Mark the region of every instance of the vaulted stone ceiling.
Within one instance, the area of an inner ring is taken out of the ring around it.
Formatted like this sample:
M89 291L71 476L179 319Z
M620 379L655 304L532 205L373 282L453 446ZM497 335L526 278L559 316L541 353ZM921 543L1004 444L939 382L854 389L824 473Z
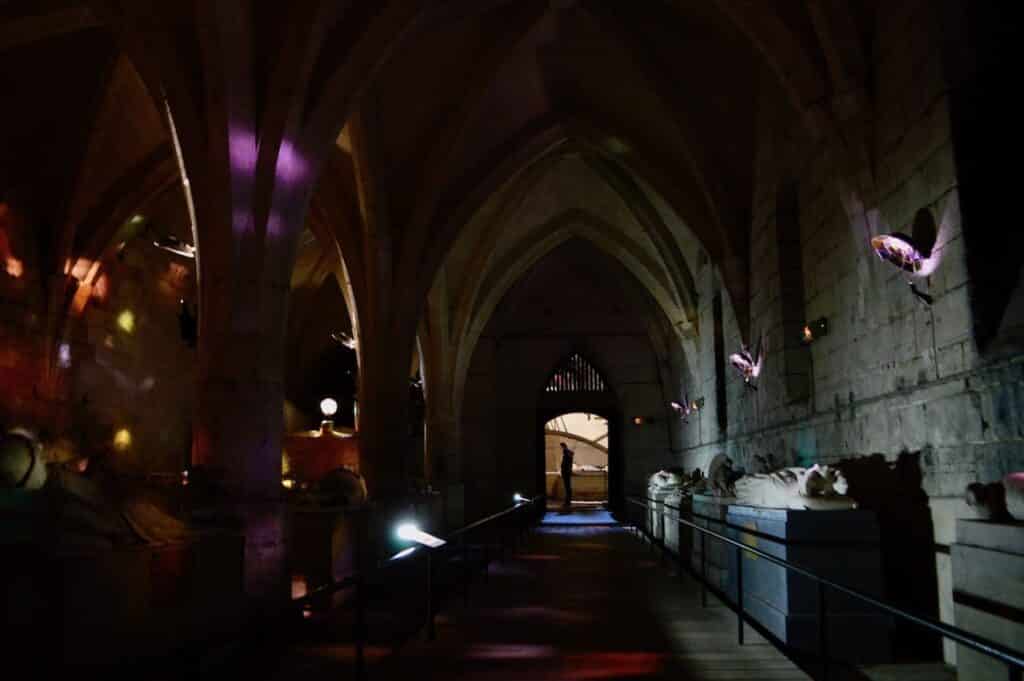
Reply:
M403 27L376 46L374 66L349 110L350 150L355 146L373 177L372 186L328 162L321 190L358 203L372 187L376 219L388 221L405 246L393 255L398 266L424 264L428 281L457 234L487 200L534 166L569 153L581 156L632 202L641 181L664 200L722 266L728 287L738 301L745 295L746 226L751 212L755 97L765 75L788 93L796 115L807 119L809 134L826 134L849 110L848 99L862 93L865 3L786 2L758 3L740 1L616 3L578 1L491 2L394 3L399 10L352 7L335 15L333 28L323 27L307 107L329 96L331 66L344 61L344 47L375 36L358 32L385 18ZM167 159L166 138L130 61L116 55L125 47L104 24L112 4L52 1L0 3L6 90L16 92L25 121L11 118L6 130L45 130L45 141L20 132L25 149L61 149L59 161L33 165L71 174L88 136L115 141L119 163L96 163L81 191L92 198L115 184L118 170L153 171ZM256 61L270 65L290 18L285 11L257 7L253 17ZM32 83L18 82L19 64L33 62ZM53 75L39 79L39 67L52 63ZM667 239L659 244L671 261L674 245ZM180 61L194 59L182 43ZM123 117L109 113L112 97ZM26 154L11 142L6 153ZM72 210L69 220L86 221Z
M755 107L762 88L781 89L805 136L837 138L848 157L864 158L860 119L869 113L871 86L864 66L871 1L782 0L769 3L740 0L621 2L590 0L397 0L393 2L232 3L98 2L8 0L0 3L3 92L15 94L4 113L4 169L23 167L24 173L1 183L19 210L32 215L52 253L54 274L67 259L108 254L125 220L178 186L179 178L163 107L172 109L199 216L200 274L226 283L201 288L201 334L216 335L211 325L245 288L230 281L261 281L273 288L290 279L299 239L292 215L299 215L329 254L358 332L395 339L393 351L411 352L421 323L446 330L436 347L466 353L501 293L545 252L572 235L585 238L617 258L645 285L683 342L697 333L692 264L705 254L718 271L747 335L749 224L754 205ZM241 184L226 178L219 166L237 159L238 131L251 129L253 176ZM188 216L181 201L174 215L161 216L169 233L189 235ZM251 305L257 326L271 324L278 307ZM244 232L263 246L225 247ZM232 233L227 225L252 219L255 230ZM199 348L213 367L218 348ZM232 213L232 199L249 207ZM288 239L277 246L283 221ZM848 161L836 158L837 175Z

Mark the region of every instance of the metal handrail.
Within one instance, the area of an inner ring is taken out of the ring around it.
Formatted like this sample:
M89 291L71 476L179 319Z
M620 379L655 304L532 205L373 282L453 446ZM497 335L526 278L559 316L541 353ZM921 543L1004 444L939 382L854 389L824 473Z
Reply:
M546 495L539 495L534 498L516 502L513 506L471 523L448 534L445 545L435 548L415 546L388 557L369 570L359 570L354 574L318 587L301 597L292 599L293 606L299 606L303 609L310 607L314 601L346 589L354 588L356 617L354 628L356 652L356 679L366 679L365 648L367 638L365 585L370 574L419 555L426 556L426 592L428 636L431 641L436 637L435 618L437 607L433 581L433 555L437 552L446 552L456 545L454 540L462 540L457 543L463 552L464 564L464 594L468 601L470 575L466 537L470 532L493 524L498 521L526 511L538 505L542 507L546 502ZM490 562L489 546L485 546L483 565L485 571ZM525 533L525 522L519 531ZM500 549L504 557L504 544Z
M651 498L627 497L627 501L651 511L651 501L677 513L677 521L698 531L702 536L702 558L704 562L702 581L706 583L706 567L707 553L703 544L704 537L708 536L757 556L816 582L819 586L819 615L823 620L825 613L824 588L829 588L864 602L875 608L953 640L974 650L994 658L1007 666L1009 681L1021 681L1024 659L1019 652L999 643L937 620L908 612L856 590L821 576L807 569L684 519L681 515L690 513L678 507ZM742 561L739 562L737 605L740 619L740 643L742 644L742 629L743 621L751 618L744 613L742 586ZM645 534L655 539L643 526L636 526ZM828 660L827 656L824 660L827 679ZM743 532L754 532L743 528L736 528ZM824 622L818 623L824 634ZM709 520L721 521L708 517Z

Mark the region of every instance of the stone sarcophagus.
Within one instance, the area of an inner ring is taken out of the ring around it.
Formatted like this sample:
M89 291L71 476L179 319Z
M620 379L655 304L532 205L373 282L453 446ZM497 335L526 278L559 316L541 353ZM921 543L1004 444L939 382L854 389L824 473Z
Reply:
M693 530L692 535L691 567L699 575L706 573L708 584L722 591L728 590L729 546L723 542ZM726 518L730 503L735 501L733 498L701 494L694 494L692 498L692 522L699 527L705 528L722 535L726 535Z
M667 494L662 505L663 513L663 540L666 547L671 551L684 559L689 556L692 549L692 531L690 527L679 523L680 514L684 520L690 520L691 504L692 497L679 490L675 490Z
M879 528L875 514L865 510L812 511L731 505L727 511L728 536L752 547L801 567L815 574L874 597L883 598L883 583ZM743 604L745 611L783 642L801 652L814 654L819 650L818 593L817 583L768 560L746 552L740 558L737 547L729 546L726 557L728 581L725 591L735 603L738 590L738 574L742 564ZM883 662L890 658L890 619L864 602L826 588L828 647L833 659L854 662Z
M956 626L1016 650L1024 649L1024 523L1008 520L1004 522L962 519L957 521L956 542L950 546L953 578L953 596ZM1007 679L1006 667L994 659L963 646L957 646L957 665L959 678L982 681Z

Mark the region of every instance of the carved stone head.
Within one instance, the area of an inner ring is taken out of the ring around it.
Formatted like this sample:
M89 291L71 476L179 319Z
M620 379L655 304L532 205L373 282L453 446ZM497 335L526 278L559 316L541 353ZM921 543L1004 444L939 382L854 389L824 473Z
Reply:
M848 490L848 483L839 469L825 465L814 464L806 473L801 491L804 496L828 496L845 495Z

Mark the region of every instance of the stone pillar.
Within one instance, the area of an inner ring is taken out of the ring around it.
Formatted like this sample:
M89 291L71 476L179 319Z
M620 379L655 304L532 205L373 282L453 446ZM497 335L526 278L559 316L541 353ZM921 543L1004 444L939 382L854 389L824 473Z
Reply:
M282 8L271 41L256 33L260 7L249 0L212 0L192 6L142 0L110 8L111 19L167 118L196 239L199 298L198 360L192 454L193 465L206 467L221 481L222 491L213 498L198 501L245 535L244 586L251 615L274 616L287 602L285 533L280 497L284 348L288 296L295 253L320 159L309 150L327 147L331 140L315 140L302 128L309 80L331 8L325 3L298 3Z
M411 350L407 351L391 336L383 338L364 329L362 330L359 398L360 412L361 471L366 479L369 495L374 500L393 500L404 496L408 489L409 472L405 470L406 453L412 442L408 432L409 394L407 365Z

